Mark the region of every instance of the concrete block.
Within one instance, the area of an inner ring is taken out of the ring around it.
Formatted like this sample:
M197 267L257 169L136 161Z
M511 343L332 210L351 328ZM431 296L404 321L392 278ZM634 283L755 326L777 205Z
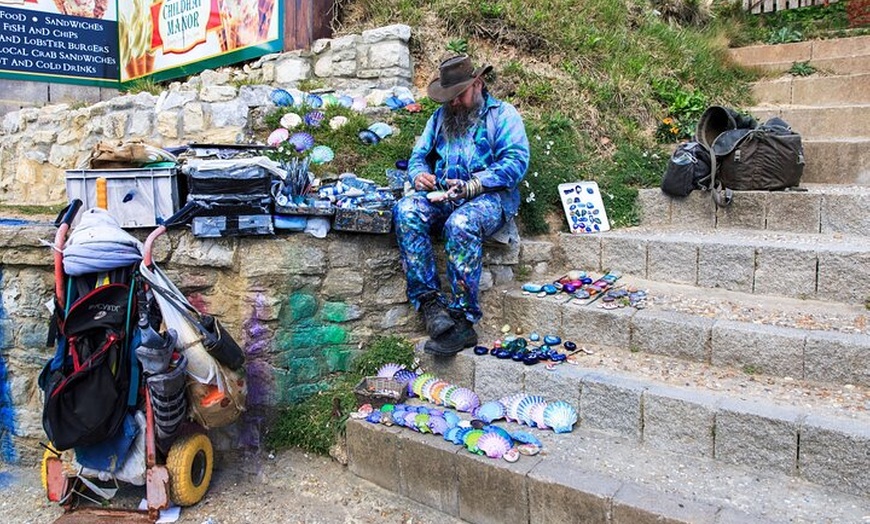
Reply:
M811 42L799 42L772 46L768 45L759 45L728 49L729 54L734 61L746 67L758 66L764 64L783 64L786 71L792 63L810 61L813 51Z
M716 221L716 210L708 192L700 191L694 191L686 197L672 200L671 217L671 224L681 225L690 224L693 228L704 229L711 229L715 227Z
M788 123L793 129L809 138L867 137L866 123L870 117L870 106L863 104L854 105L818 106L786 106L781 109L780 117ZM755 109L751 109L752 113L756 113Z
M870 36L858 36L856 37L827 40L814 40L807 43L812 43L812 53L813 59L823 59L855 56L856 57L864 57L870 54Z
M667 243L651 242L648 247L648 278L652 280L695 285L697 281L698 245L690 242L673 242Z
M818 290L817 295L819 299L856 304L863 304L870 296L870 251L861 251L843 250L841 251L819 251L818 256Z
M826 419L811 415L806 418L800 428L799 470L802 477L811 482L828 486L864 497L870 492L870 430L867 424L856 420Z
M528 475L528 487L530 524L547 524L577 522L582 523L599 523L608 522L611 514L611 500L622 484L618 481L602 475L583 472L557 461L542 460Z
M654 386L645 391L643 395L643 444L651 447L689 456L713 457L714 447L714 433L716 406L719 401L717 397L697 391L690 391L669 387Z
M523 457L523 459L513 464L465 453L458 462L459 493L460 503L459 518L478 524L527 524L529 520L529 510L527 480L526 475L542 460L537 457Z
M541 333L560 333L562 324L562 309L559 302L550 297L539 298L533 295L524 295L518 291L511 291L503 296L503 321L513 327L522 327L525 333L535 330Z
M712 348L711 363L715 366L728 366L744 370L749 373L762 373L768 375L789 376L793 378L803 378L803 356L806 334L798 329L731 321L716 321L712 329Z
M538 394L549 400L561 400L569 403L579 410L581 382L584 373L573 366L560 366L556 372L550 371L541 365L525 367L524 391L529 394Z
M814 193L788 192L777 192L769 194L767 209L766 230L787 231L801 233L816 233L820 231L820 219L822 195Z
M756 249L756 262L754 288L754 293L763 294L785 296L804 299L814 297L816 289L817 265L817 254L811 250L769 246L763 246Z
M739 191L734 193L733 203L729 206L717 209L716 228L741 228L759 230L765 229L765 221L768 192L754 191Z
M548 262L552 260L554 245L552 242L523 240L520 246L520 264L532 265L541 262Z
M870 215L867 211L870 207L870 193L863 193L859 194L826 194L822 197L821 208L821 233L840 233L852 235L866 236L870 235ZM866 162L865 167L870 168L870 162Z
M356 420L348 420L346 430L348 458L348 466L352 473L390 491L399 492L400 488L399 451L399 440L397 435L402 429L383 426ZM373 453L372 450L392 450L392 453Z
M793 101L789 103L799 105L818 105L851 103L856 104L866 103L870 98L870 74L866 73L850 75L816 76L801 78L795 76L792 92Z
M870 340L870 336L864 335L833 332L812 331L807 334L806 346L804 353L804 378L811 381L830 382L843 385L848 384L870 387Z
M722 288L733 291L752 292L755 261L755 246L712 243L707 243L699 245L698 268L698 286L713 288Z
M675 357L696 362L710 362L712 328L714 320L674 312L643 310L633 315L631 319L631 348L644 352Z
M453 384L459 385L470 389L475 390L475 359L478 358L469 350L465 350L450 358L437 357L421 351L416 352L416 356L420 362L420 367L426 371Z
M641 437L642 412L641 407L642 396L646 387L643 383L602 373L590 373L584 377L581 384L580 403L580 423L583 427L598 429L630 437L639 441Z
M723 507L716 516L715 524L774 524L774 521L762 518L755 515L751 515L735 509L727 507Z
M784 104L790 104L792 99L792 77L788 77L769 80L764 80L753 83L751 87L755 100L761 104L773 104L777 105Z
M748 466L760 471L775 471L791 475L797 472L798 431L802 417L796 410L756 404L744 401L725 399L720 406L716 418L715 445L714 454L716 458L725 462Z
M400 475L400 494L411 499L453 516L459 516L459 495L458 490L457 463L460 459L456 454L464 449L446 441L438 435L424 434L408 431L402 431L397 435L399 455L398 460ZM388 454L375 451L377 455Z
M802 182L807 183L850 184L870 185L870 139L866 138L855 137L842 139L807 139L803 141L806 161ZM840 225L830 221L830 226L835 229ZM824 224L822 231L825 232Z
M642 277L647 277L647 243L646 239L629 236L623 237L604 234L602 238L601 259L602 268L607 269L618 268L621 273Z
M596 303L585 305L574 304L569 302L561 308L562 312L561 332L563 340L571 340L576 342L585 341L591 344L624 348L628 348L631 341L631 317L636 313L633 308L606 310L596 307Z
M479 356L475 361L475 391L483 401L497 399L510 394L524 391L524 366L510 360L502 360L489 356L485 358Z
M697 524L714 522L719 507L694 501L675 494L665 493L632 483L624 483L613 497L612 517L611 524L681 524L690 523Z
M562 233L558 238L559 243L567 267L589 271L601 271L601 235L574 235Z
M642 226L665 226L671 224L671 212L672 204L675 199L665 194L659 188L653 189L640 189L638 192L637 203L639 210L640 218Z

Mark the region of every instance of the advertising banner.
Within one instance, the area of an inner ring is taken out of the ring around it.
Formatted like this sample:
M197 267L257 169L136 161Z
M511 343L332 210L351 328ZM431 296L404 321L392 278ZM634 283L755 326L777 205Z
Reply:
M122 83L148 76L160 80L186 75L282 50L283 19L280 0L127 0L119 4L120 78Z
M0 0L0 76L13 79L83 84L117 88L119 76L119 59L117 13L115 0Z

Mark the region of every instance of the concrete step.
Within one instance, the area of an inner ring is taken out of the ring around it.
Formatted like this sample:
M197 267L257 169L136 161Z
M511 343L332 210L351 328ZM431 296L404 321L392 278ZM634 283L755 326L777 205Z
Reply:
M490 311L496 311L497 322L523 328L527 332L553 333L588 347L598 346L595 358L649 376L659 376L661 369L679 370L693 384L718 384L715 389L736 392L747 392L744 373L789 377L782 386L787 390L798 387L795 382L808 381L808 391L793 398L805 404L819 391L825 408L831 408L823 398L831 388L852 390L857 397L841 393L837 397L859 410L870 410L870 362L866 357L870 352L870 313L862 307L793 299L762 297L722 290L705 290L684 285L653 282L624 276L620 283L646 290L649 296L645 310L631 308L603 309L598 302L585 306L563 294L544 297L529 296L515 289L504 293L500 303L487 302ZM481 340L494 341L498 336L498 329L489 329ZM660 357L676 360L665 364L643 360ZM731 370L739 370L736 380Z
M476 523L548 523L563 522L644 524L650 522L720 523L733 522L859 522L870 513L870 499L813 482L806 478L842 486L851 479L826 478L828 465L849 460L859 476L864 474L860 454L867 441L842 440L818 427L816 420L806 419L800 424L724 404L712 413L706 405L692 411L665 391L650 389L614 396L618 390L606 387L597 392L588 383L577 397L603 403L596 409L584 409L581 401L581 420L572 433L559 435L503 422L497 424L509 431L520 429L534 433L543 443L545 451L536 457L523 457L515 464L474 455L436 435L351 420L347 426L349 468L355 474L385 488L466 521ZM610 420L636 418L649 442L614 432L595 429L597 415L610 410ZM753 449L752 429L777 433L779 437L767 450ZM783 468L796 471L798 434L804 451L801 476L782 472ZM690 453L655 448L653 442L666 443L672 449L691 449ZM692 455L703 448L710 456ZM645 412L637 411L643 398ZM616 411L633 407L631 412Z
M780 78L764 80L754 83L752 87L756 101L760 104L834 105L865 104L870 103L870 72L850 75L824 75L816 74L805 77L785 76Z
M870 186L870 138L843 138L841 139L807 139L802 141L805 154L806 164L802 181L808 183L835 184L853 184Z
M801 233L841 234L870 237L870 187L841 185L801 184L802 191L735 191L732 205L726 208L715 208L708 193L701 191L695 191L685 198L674 198L665 194L659 189L643 189L639 191L638 202L642 226L685 226L690 223L693 228L734 228Z
M828 301L862 305L870 298L870 244L864 236L780 233L740 229L692 230L690 221L674 228L658 227L620 229L594 235L574 235L563 233L557 237L567 266L588 271L614 270L629 275L661 282L680 283L706 288L719 288L747 293Z
M776 116L780 117L805 138L812 139L870 138L870 103L863 104L814 106L816 105L759 106L747 109L760 123Z
M808 41L788 44L747 46L728 50L733 61L746 67L775 72L785 72L796 62L809 62L818 69L837 74L854 74L870 72L870 35L846 38Z

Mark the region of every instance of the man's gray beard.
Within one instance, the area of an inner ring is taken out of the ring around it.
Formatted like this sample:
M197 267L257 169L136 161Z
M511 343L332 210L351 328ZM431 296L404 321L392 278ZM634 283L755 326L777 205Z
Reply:
M483 104L483 97L481 93L476 93L474 98L472 108L467 108L461 105L453 108L449 103L445 104L445 113L442 125L446 136L448 140L464 137L471 126L476 123L481 108Z

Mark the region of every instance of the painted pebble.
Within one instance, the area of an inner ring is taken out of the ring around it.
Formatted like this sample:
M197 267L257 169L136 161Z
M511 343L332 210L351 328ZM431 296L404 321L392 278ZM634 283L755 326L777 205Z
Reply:
M553 335L545 335L544 340L545 344L551 346L557 345L561 343L561 338L557 336Z
M503 459L509 463L513 463L518 461L520 454L517 448L512 448L503 455Z
M540 285L529 283L522 285L522 290L531 293L538 293L543 289Z

